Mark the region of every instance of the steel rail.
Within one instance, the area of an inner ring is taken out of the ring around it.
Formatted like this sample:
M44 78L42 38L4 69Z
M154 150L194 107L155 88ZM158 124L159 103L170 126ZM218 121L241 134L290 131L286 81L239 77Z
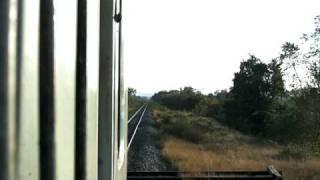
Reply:
M128 144L128 150L129 150L133 140L135 136L139 126L141 122L145 112L148 106L147 102L144 109L144 110L141 115L137 125L136 126L134 131L131 137L130 136L130 140Z
M283 179L281 171L277 171L271 164L270 166L268 166L266 170L258 171L226 171L192 172L179 172L175 171L157 172L128 172L128 180L134 180L132 179L142 180L153 179L151 180L160 179L191 179L195 180L204 179L255 179L263 180L261 179L268 180L281 180Z
M146 104L146 103L142 105L134 114L135 115L132 115L128 121L128 125L140 111L142 108L143 110L143 108Z

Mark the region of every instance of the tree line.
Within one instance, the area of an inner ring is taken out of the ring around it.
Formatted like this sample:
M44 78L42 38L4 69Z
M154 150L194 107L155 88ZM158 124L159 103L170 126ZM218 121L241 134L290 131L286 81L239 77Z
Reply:
M265 138L269 138L281 143L290 144L294 144L308 148L314 153L320 154L320 16L315 17L315 28L313 32L308 34L303 34L300 43L285 42L281 47L281 52L278 57L275 57L266 63L254 55L250 55L247 59L242 61L238 72L234 73L233 85L230 89L218 91L213 94L205 95L191 87L185 87L178 90L165 91L161 91L155 94L151 99L174 110L179 110L192 111L200 115L212 117L227 125L244 133L253 135Z

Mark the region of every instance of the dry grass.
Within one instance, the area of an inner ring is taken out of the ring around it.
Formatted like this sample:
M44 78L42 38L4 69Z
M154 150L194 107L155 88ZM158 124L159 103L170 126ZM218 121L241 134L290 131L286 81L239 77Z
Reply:
M283 172L285 179L320 179L320 159L315 157L306 159L299 159L295 158L289 154L284 154L288 156L283 156L286 149L288 148L266 139L261 139L243 134L235 130L222 125L214 119L196 116L191 113L157 109L153 111L153 116L157 123L157 126L162 130L163 134L162 139L163 145L162 154L180 171L196 172L205 171L244 171L265 170L269 165L273 165L277 169ZM197 141L192 141L192 137L198 136L201 139Z
M283 172L286 179L320 179L320 159L298 160L281 160L273 158L282 150L280 146L274 145L262 145L258 146L254 145L243 144L235 146L219 146L219 148L211 147L209 148L202 145L191 143L184 140L171 137L167 137L164 143L163 150L163 155L167 158L181 171L208 171L231 170L242 170L246 171L255 170L263 170L269 165L274 165L275 167Z

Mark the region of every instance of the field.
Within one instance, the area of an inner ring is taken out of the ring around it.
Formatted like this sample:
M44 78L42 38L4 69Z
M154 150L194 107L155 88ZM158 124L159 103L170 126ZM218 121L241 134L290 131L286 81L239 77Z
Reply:
M163 108L153 107L153 116L156 121L156 125L163 134L161 141L163 155L180 171L208 171L231 170L242 170L246 171L255 170L265 170L269 165L273 165L276 169L282 171L285 179L320 179L320 157L305 156L303 152L292 150L292 147L280 145L269 140L252 137L244 135L237 131L229 128L222 125L212 118L199 117L189 112L184 112L174 111Z

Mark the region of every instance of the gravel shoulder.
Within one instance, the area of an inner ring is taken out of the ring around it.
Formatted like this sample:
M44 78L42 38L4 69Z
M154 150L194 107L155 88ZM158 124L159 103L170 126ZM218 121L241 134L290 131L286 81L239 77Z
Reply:
M174 169L170 167L169 163L164 159L161 153L161 150L159 146L156 142L160 135L158 131L154 126L154 121L148 108L147 109L139 127L135 137L128 153L128 172L134 172L149 171L153 172L170 171L174 171Z

